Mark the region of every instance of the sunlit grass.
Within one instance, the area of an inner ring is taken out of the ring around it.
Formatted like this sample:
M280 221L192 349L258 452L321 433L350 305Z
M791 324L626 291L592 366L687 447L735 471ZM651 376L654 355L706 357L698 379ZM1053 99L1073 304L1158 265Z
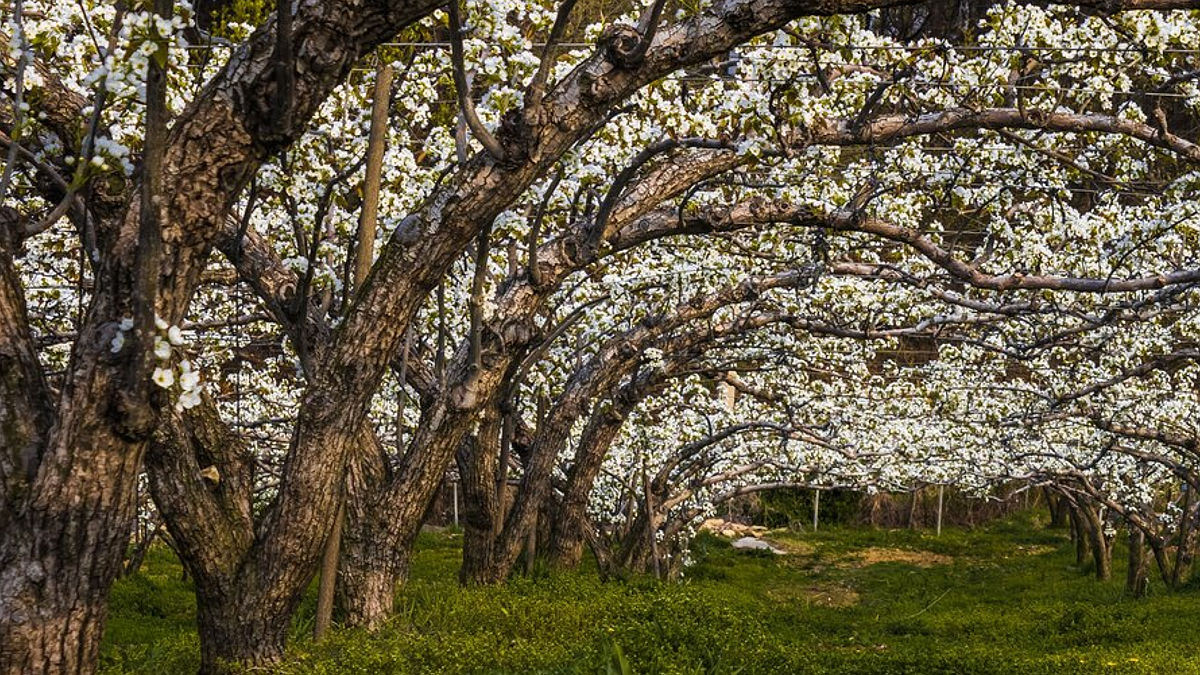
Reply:
M311 597L301 609L287 673L596 672L727 673L796 672L899 673L1147 673L1200 671L1194 646L1200 638L1200 597L1193 591L1171 594L1152 584L1150 598L1132 601L1122 594L1123 552L1117 548L1113 581L1101 584L1077 567L1064 532L1040 529L1026 517L974 531L948 530L943 533L836 528L813 534L772 533L776 542L796 552L787 556L733 551L723 540L702 536L694 546L699 561L682 584L660 584L644 578L605 583L589 572L516 580L500 588L460 588L456 583L459 537L451 533L423 535L413 564L412 579L398 594L398 617L374 636L344 629L317 646L306 638L311 621ZM179 580L179 566L166 551L155 551L142 574L117 583L104 651L105 672L190 672L198 663L189 585Z

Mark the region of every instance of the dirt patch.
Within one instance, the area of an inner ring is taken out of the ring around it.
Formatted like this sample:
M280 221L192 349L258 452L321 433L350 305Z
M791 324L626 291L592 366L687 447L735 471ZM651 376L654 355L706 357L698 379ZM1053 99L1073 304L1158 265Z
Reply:
M837 584L828 584L803 587L792 586L774 589L767 591L767 596L771 599L782 604L800 603L806 606L814 606L836 608L840 608L852 606L858 603L860 598L858 592L848 586Z
M953 561L950 557L926 551L918 551L884 548L869 548L853 554L852 561L853 566L862 567L880 563L897 562L923 567L949 564Z
M860 596L854 589L843 586L815 586L805 589L805 593L811 604L823 607L831 607L838 608L856 605L859 601Z
M760 537L769 530L763 526L748 525L715 518L704 520L699 527L699 531L706 531L725 538L736 539L748 536Z
M769 541L772 545L790 555L803 556L811 556L816 553L816 547L812 544L807 542L791 539L781 540L770 539Z

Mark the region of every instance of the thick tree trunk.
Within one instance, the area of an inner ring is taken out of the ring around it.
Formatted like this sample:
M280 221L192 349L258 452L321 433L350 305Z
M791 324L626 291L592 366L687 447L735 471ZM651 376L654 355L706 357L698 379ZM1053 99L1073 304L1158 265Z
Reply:
M500 426L498 410L489 409L480 423L478 433L472 438L465 438L458 451L457 458L463 501L463 554L459 577L462 584L484 584L493 582L498 571L495 567L494 550L496 533L502 520L502 495L498 491L504 489L504 481L497 481L499 450L496 444Z
M346 498L334 603L336 617L346 625L374 629L392 613L395 587L406 571L406 560L397 560L393 546L381 531L377 500L379 492L391 477L391 467L384 447L368 426L359 432L357 449L349 464L344 487Z
M1192 567L1197 536L1197 519L1200 515L1193 494L1193 490L1189 488L1184 504L1184 508L1180 523L1181 530L1178 539L1178 546L1171 578L1171 587L1177 589L1181 587L1190 576Z
M460 582L465 585L481 585L495 583L502 580L494 559L494 539L490 528L483 528L473 527L468 520L464 530L464 537L462 563L459 574Z
M1066 527L1068 523L1068 506L1066 500L1061 497L1056 496L1049 488L1043 488L1043 493L1050 515L1050 520L1049 527L1054 528L1059 528Z
M564 513L562 518L555 522L555 527L550 543L550 549L548 555L548 563L553 569L566 570L577 569L583 560L583 552L586 541L586 513L582 516L575 513Z
M99 352L108 346L96 332L96 313L112 309L91 308L89 339L76 344L56 416L29 328L23 292L4 239L0 234L0 673L91 673L95 668L110 584L120 573L136 506L135 485L145 443L116 436L112 418L106 412L118 387L113 369L97 363Z
M1072 504L1068 510L1071 529L1071 537L1075 546L1075 562L1076 566L1083 567L1089 553L1089 539L1086 533L1079 510Z
M227 673L243 672L246 667L270 667L282 660L290 625L291 611L271 611L264 608L264 599L243 583L230 580L198 580L196 585L197 601L197 625L200 639L201 675L223 675Z
M618 567L636 573L647 573L655 571L654 567L658 562L656 547L656 534L663 521L663 516L656 512L650 512L646 509L647 504L661 503L662 495L638 500L640 504L636 515L613 562Z
M1097 509L1088 503L1080 509L1079 519L1092 554L1095 575L1098 580L1105 581L1111 579L1112 569L1112 559L1111 542L1104 532L1104 524Z
M1128 554L1128 565L1126 579L1126 592L1134 597L1144 597L1148 587L1148 571L1145 542L1145 533L1137 527L1130 526L1128 542L1129 549Z
M122 214L97 213L95 247L101 259L95 271L96 294L73 350L52 433L30 461L22 461L19 509L9 485L8 447L3 448L2 540L0 544L0 673L88 673L95 670L109 587L119 573L133 513L136 480L154 422L152 409L130 391L145 384L144 378L128 379L128 360L142 358L146 349L129 347L117 354L110 351L120 318L155 313L172 325L181 322L229 206L261 159L286 146L355 61L375 44L393 36L401 26L433 10L433 5L417 3L400 11L364 13L318 3L301 6L295 33L314 42L297 44L299 54L320 54L298 65L291 109L283 112L294 122L293 129L279 131L279 111L264 111L278 86L271 58L274 40L271 29L259 31L239 53L240 68L227 69L173 122L162 169L165 219L161 219L162 238L173 243L161 265L138 278L160 281L148 308L132 290L139 200L134 196L113 201L132 206ZM299 589L308 561L289 557L307 546L287 535L282 547L265 541L259 553L298 567L292 574L252 577ZM207 557L200 549L219 546L231 539L218 528L191 528L195 522L219 524L202 518L171 529L182 549ZM282 497L287 512L270 529L288 529L294 521L319 532L326 525L292 512L294 494ZM210 530L216 537L190 542L180 541L197 530ZM0 324L7 326L10 317L0 301ZM152 335L135 335L132 342L146 344ZM182 474L179 481L197 481L195 474ZM40 393L29 382L25 397ZM215 558L241 553L235 550L216 553ZM311 497L310 485L302 484L299 491ZM7 332L0 328L0 351Z
M1093 539L1092 548L1093 558L1095 566L1095 575L1097 580L1104 581L1110 580L1112 575L1112 555L1111 546L1102 533L1099 538Z
M1176 553L1176 558L1172 573L1172 587L1178 589L1189 579L1193 563L1194 554L1193 552L1194 542L1190 536L1189 540L1179 546Z
M147 462L152 491L183 563L195 580L200 613L198 627L205 672L219 673L248 665L265 666L281 658L291 618L316 570L322 544L329 532L337 506L337 486L353 480L355 470L341 470L343 459L361 451L363 436L354 432L358 425L343 425L321 435L320 454L316 442L295 445L288 461L301 465L285 473L276 498L262 524L256 524L252 512L252 462L235 435L221 423L211 402L206 399L201 405L184 413L183 419L170 417L162 424L163 441L156 442Z
M1167 588L1173 588L1171 579L1172 569L1171 563L1162 539L1155 536L1146 538L1146 540L1154 559L1156 567L1162 580Z
M353 288L358 289L369 274L374 255L383 156L386 142L386 134L393 69L390 63L381 61L376 74L365 177L363 187L363 201L356 240ZM346 508L343 500L325 546L321 566L317 605L314 624L314 638L319 640L328 632L333 620L338 571ZM382 449L367 443L368 461L382 455ZM381 457L382 466L375 466L379 471L386 472L386 457Z
M7 675L49 673L91 673L96 669L100 638L105 623L108 589L121 571L130 528L135 513L134 484L141 459L141 444L128 444L105 433L110 427L105 419L72 420L92 427L93 435L74 438L80 450L61 448L43 462L42 472L54 472L53 476L39 476L40 491L24 511L7 523L0 546L0 673ZM70 461L55 461L86 456L99 458L89 465L91 477L85 480L81 467Z
M554 569L574 569L581 563L586 536L587 518L587 506L592 488L601 469L606 452L617 435L624 420L638 399L632 396L626 397L617 396L606 409L594 413L580 440L573 463L568 474L567 483L561 504L553 519L548 550L548 563Z
M0 672L7 675L68 674L94 673L98 657L105 608L103 602L86 601L74 611L59 613L39 612L35 615L24 615L37 621L26 625L5 627L0 635L4 647L0 651ZM66 596L58 592L49 602L69 606L84 599L74 595Z
M396 560L394 548L391 544L367 538L345 536L343 540L342 556L337 579L337 596L336 601L340 618L345 625L373 629L382 624L393 612L396 587L407 575L407 561ZM356 534L362 533L362 529L355 529Z
M537 514L541 511L550 491L553 466L561 448L565 446L573 423L583 414L595 391L595 386L612 380L621 371L615 370L618 364L596 357L573 375L568 385L545 418L540 413L534 441L528 450L525 459L525 472L515 499L497 539L494 556L498 579L507 578L526 546L530 530L537 527Z

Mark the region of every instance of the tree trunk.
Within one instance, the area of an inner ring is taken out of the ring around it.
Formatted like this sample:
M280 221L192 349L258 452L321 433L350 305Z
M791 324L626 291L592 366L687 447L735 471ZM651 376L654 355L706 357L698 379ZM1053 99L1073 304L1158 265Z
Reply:
M1126 580L1126 592L1136 598L1145 597L1148 586L1147 561L1145 547L1145 533L1137 527L1130 526L1128 543L1129 547L1128 556L1128 564Z
M80 569L55 569L55 575L42 575L40 584L14 587L6 584L3 593L18 590L19 596L5 596L3 606L6 613L0 624L0 672L6 675L71 674L85 674L94 672L98 660L99 646L106 608L106 594L96 592L98 578L87 584L76 586L68 580L70 574ZM29 601L35 592L39 595L36 602Z
M1168 589L1173 588L1172 583L1172 567L1162 538L1155 536L1150 536L1146 540L1155 561L1156 567L1164 584Z
M122 571L123 577L137 573L144 561L149 549L160 533L161 525L158 525L145 534L144 538L139 542L131 554Z
M548 562L553 569L576 569L582 560L587 524L587 507L592 488L601 469L606 452L616 437L626 417L640 399L634 390L617 395L609 406L594 413L582 435L569 473L560 508L551 520L551 531L548 549Z
M497 571L494 565L494 548L496 532L502 519L502 506L504 482L498 480L498 450L491 441L498 430L496 415L486 415L479 427L479 433L473 438L464 439L457 454L463 501L463 539L462 562L459 575L462 584L490 584Z
M135 513L137 475L146 443L144 433L127 438L118 434L114 420L121 418L115 403L121 388L119 364L100 362L102 353L111 355L102 336L100 316L119 316L109 294L96 295L83 330L89 339L77 341L72 352L72 371L66 374L56 413L29 328L23 290L4 237L0 234L0 671L3 675L50 673L91 673L95 669L110 585L120 573ZM115 266L110 264L95 273L108 284Z
M1076 566L1083 567L1089 553L1089 538L1086 534L1082 518L1077 507L1070 505L1068 511L1071 528L1071 537L1075 545L1075 562Z
M89 418L85 415L76 416L73 423L100 426L89 435L81 428L71 450L55 451L53 443L36 482L40 489L25 510L7 523L0 546L0 672L6 675L50 673L94 673L107 609L107 595L113 581L120 574L135 509L135 482L144 444L129 445L106 433L110 428L107 420Z
M1099 544L1095 538L1093 541L1092 549L1095 566L1095 574L1098 581L1107 581L1111 579L1112 573L1112 554L1110 544L1102 533L1098 538Z
M1178 545L1171 581L1172 588L1178 589L1187 581L1191 571L1197 535L1196 520L1200 516L1200 512L1193 497L1193 490L1189 487L1184 503L1184 507L1180 525L1181 529L1178 539Z
M394 547L389 543L379 541L372 537L358 536L364 533L363 528L347 528L344 532L341 560L337 577L336 605L340 619L345 625L373 629L382 624L393 612L396 587L406 576L408 568L407 559L397 559Z
M200 639L201 675L221 675L244 672L244 668L269 667L282 660L290 625L291 611L271 611L265 609L263 599L237 582L230 585L217 581L198 581L196 585L197 603L197 625Z
M1049 488L1043 488L1043 492L1050 515L1050 520L1049 527L1054 528L1059 528L1067 526L1068 515L1067 512L1068 506L1065 499L1055 496Z
M1094 565L1094 569L1097 580L1104 581L1111 579L1111 542L1104 532L1104 524L1097 509L1089 505L1084 507L1080 517L1086 538L1091 549Z
M380 525L383 514L379 513L377 500L379 492L392 476L386 450L372 430L364 429L359 436L360 444L349 465L344 485L346 518L343 522L334 601L335 615L347 626L375 628L392 613L395 586L407 570L407 558L398 558Z
M907 518L907 526L909 530L916 529L916 515L920 492L919 488L910 492L910 497L909 510Z
M535 569L537 551L538 531L538 513L533 514L534 522L529 528L526 538L525 549L523 553L525 565L525 572L526 576L532 576Z

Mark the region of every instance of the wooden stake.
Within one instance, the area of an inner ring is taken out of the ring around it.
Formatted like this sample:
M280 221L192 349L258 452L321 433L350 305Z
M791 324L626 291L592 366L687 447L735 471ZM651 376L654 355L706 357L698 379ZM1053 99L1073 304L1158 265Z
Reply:
M938 507L936 525L936 535L939 537L942 529L943 512L944 485L939 484L938 488Z
M382 164L385 145L393 70L390 64L382 63L378 68L373 97L372 115L368 141L368 154L364 184L363 202L359 223L355 256L354 281L355 292L360 290L371 268L374 258L374 244L376 236ZM320 640L328 631L332 622L335 586L345 510L344 485L334 522L325 544L322 557L317 606L313 629L314 639Z

